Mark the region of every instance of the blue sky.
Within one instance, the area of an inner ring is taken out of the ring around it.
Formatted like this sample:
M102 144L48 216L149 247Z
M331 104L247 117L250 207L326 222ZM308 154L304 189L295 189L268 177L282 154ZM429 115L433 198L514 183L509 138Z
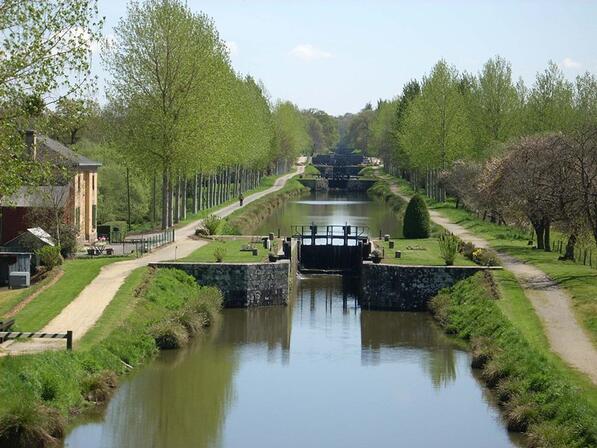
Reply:
M550 59L561 65L566 76L571 79L584 71L597 72L597 1L438 1L326 0L313 1L255 0L186 0L193 11L203 11L214 19L222 39L229 43L232 63L237 71L250 74L263 81L272 97L291 100L302 108L316 107L334 115L359 111L366 102L396 96L409 79L425 75L439 58L444 58L460 70L477 73L488 58L498 54L511 61L515 78L522 77L528 84L532 83L537 72L544 69ZM122 0L99 0L100 13L106 17L105 34L109 36L120 18L126 14L126 2ZM94 71L103 79L107 75L94 60Z

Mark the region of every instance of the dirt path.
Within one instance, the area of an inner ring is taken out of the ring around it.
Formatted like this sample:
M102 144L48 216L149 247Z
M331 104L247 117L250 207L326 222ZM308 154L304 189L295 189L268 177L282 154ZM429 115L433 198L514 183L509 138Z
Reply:
M175 240L172 244L159 248L141 258L114 263L104 266L96 278L84 288L82 292L40 331L45 332L63 332L67 330L72 330L75 341L81 338L97 321L131 272L138 267L145 266L151 262L171 260L186 257L208 241L191 239L194 234L195 228L202 222L199 220L186 225L175 232ZM64 347L64 341L53 341L48 339L23 342L8 341L0 346L1 354L16 354L29 353ZM303 172L305 166L299 166L295 172L282 176L275 181L274 185L266 190L247 196L244 201L244 206L282 188L290 178ZM214 212L217 216L226 217L240 208L238 202Z
M541 320L552 350L570 365L589 376L593 383L597 385L597 352L590 339L576 319L572 308L570 296L543 272L537 268L500 251L498 254L503 267L513 273ZM470 241L478 247L489 248L489 242L473 234L463 227L454 223L436 211L430 209L430 218L434 222L465 241ZM407 202L411 199L400 192L398 186L391 185L391 191Z

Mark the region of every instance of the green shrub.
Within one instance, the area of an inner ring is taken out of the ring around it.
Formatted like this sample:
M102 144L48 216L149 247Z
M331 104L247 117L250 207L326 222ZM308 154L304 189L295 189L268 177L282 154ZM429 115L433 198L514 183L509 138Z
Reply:
M49 270L51 270L57 266L61 265L63 261L63 258L61 254L60 247L56 246L52 246L48 246L44 246L34 252L39 258L41 265L46 267Z
M460 244L460 240L452 234L444 232L439 236L438 241L439 246L441 255L444 261L447 266L452 266L454 262Z
M213 214L209 214L203 221L203 226L206 228L210 235L214 235L217 234L219 228L222 220L219 216Z
M226 248L222 246L217 246L215 249L213 254L215 258L216 262L218 262L218 263L223 261L226 254Z
M428 238L430 234L430 219L426 204L422 197L419 194L412 197L407 206L404 217L403 234L405 238Z

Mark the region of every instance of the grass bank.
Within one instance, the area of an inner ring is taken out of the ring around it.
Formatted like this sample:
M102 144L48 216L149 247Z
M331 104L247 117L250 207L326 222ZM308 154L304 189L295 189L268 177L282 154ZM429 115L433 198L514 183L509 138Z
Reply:
M0 395L2 402L0 409L0 447L50 446L64 436L64 427L69 419L87 409L107 400L116 385L118 375L125 374L153 357L160 348L173 348L183 345L193 335L212 323L220 309L222 297L218 289L198 287L193 278L178 270L153 270L141 267L129 277L94 328L86 335L74 352L49 352L33 355L1 358Z
M80 293L99 273L103 266L119 261L127 260L127 257L101 257L103 258L78 259L66 260L60 268L65 272L60 279L50 287L44 290L16 314L14 329L18 331L36 331L42 328L61 312L63 308L73 301Z
M543 344L535 339L542 336L536 333L536 322L523 322L513 323L503 311L514 303L502 304L490 275L478 274L440 293L431 303L432 312L444 329L449 333L470 341L473 353L472 366L481 370L481 376L488 386L493 389L503 410L509 429L526 433L529 445L533 447L582 447L597 446L597 408L594 394L587 396L552 357L547 356L540 348Z
M273 213L273 211L285 202L291 199L299 196L309 191L307 187L303 186L295 176L287 181L284 187L264 197L250 203L244 207L232 213L227 219L228 229L227 233L246 234L250 234L259 224L262 221Z

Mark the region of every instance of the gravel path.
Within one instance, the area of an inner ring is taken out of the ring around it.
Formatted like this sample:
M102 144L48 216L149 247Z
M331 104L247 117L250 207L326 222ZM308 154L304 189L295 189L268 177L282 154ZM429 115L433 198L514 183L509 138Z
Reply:
M113 263L103 267L97 277L83 289L83 291L50 322L40 331L45 332L63 332L67 330L72 330L75 341L81 338L97 321L131 272L138 267L145 266L152 262L171 260L186 257L208 241L191 239L194 234L195 229L202 221L198 220L176 230L174 242L137 259ZM0 355L32 353L52 349L64 349L64 341L45 340L13 341L8 341L0 346ZM274 185L266 190L247 196L244 201L244 206L282 188L290 178L303 172L305 166L299 165L296 171L280 177L275 181ZM238 202L214 212L217 216L226 217L240 208Z
M503 268L513 273L541 320L552 350L571 366L586 374L597 385L597 352L589 337L577 321L572 308L570 296L543 272L537 268L504 253L498 252ZM470 241L478 247L489 248L488 241L473 234L463 227L454 223L436 211L430 209L430 218L434 222L465 241ZM411 199L400 192L398 186L392 184L391 191L407 202Z

